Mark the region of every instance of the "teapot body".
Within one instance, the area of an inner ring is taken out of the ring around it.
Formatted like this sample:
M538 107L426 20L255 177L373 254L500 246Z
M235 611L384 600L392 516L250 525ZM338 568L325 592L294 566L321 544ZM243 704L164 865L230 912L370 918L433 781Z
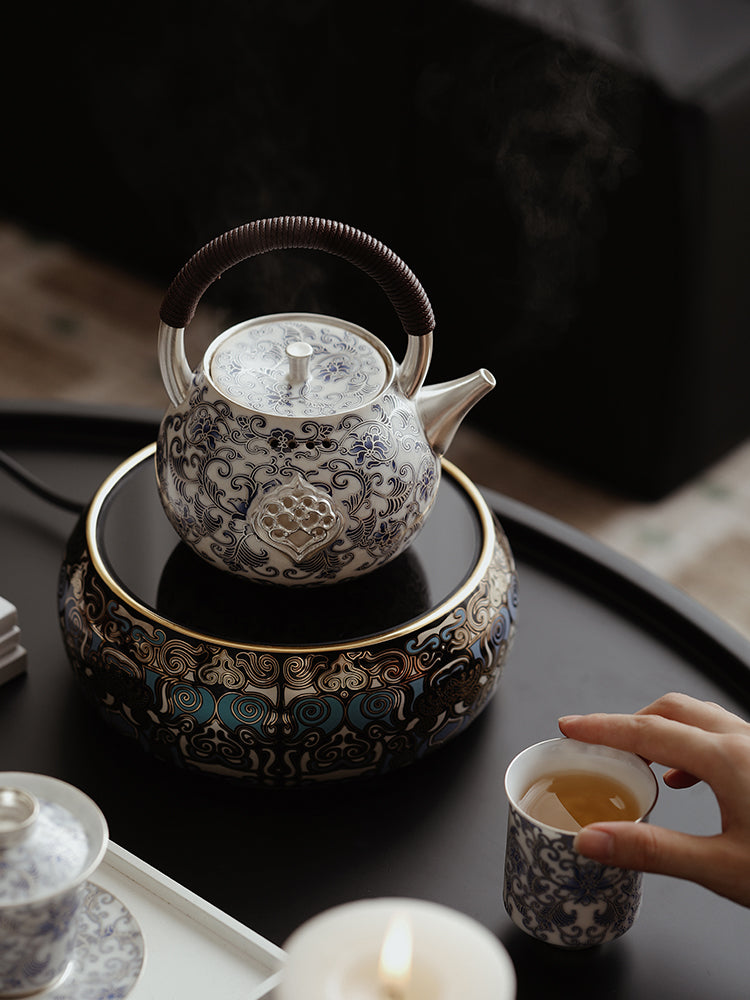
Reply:
M222 356L220 347L246 324L240 324L217 339L194 374L184 400L169 407L162 422L156 451L157 482L164 511L178 534L197 554L222 570L256 581L292 586L332 583L366 573L392 560L410 544L433 504L440 481L441 459L428 442L415 402L398 390L396 365L387 350L365 331L346 323L344 348L329 355L339 367L352 360L353 391L362 400L352 407L350 392L345 412L335 412L335 400L315 391L307 413L265 387L263 410L243 405L241 386L232 387L233 371L241 378L242 368L231 355ZM361 364L347 357L346 344L359 344L363 339L383 356L378 393L368 392ZM263 318L249 323L285 323L308 331L321 330L331 339L331 318L297 314ZM222 367L221 390L214 375Z

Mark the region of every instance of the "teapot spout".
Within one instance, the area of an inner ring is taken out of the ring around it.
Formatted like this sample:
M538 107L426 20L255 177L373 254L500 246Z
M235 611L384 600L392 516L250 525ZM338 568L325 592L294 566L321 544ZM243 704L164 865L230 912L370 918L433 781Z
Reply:
M447 382L421 388L417 398L417 408L428 442L435 453L440 456L447 451L459 426L470 409L489 391L495 386L496 380L490 372L482 368L470 375Z

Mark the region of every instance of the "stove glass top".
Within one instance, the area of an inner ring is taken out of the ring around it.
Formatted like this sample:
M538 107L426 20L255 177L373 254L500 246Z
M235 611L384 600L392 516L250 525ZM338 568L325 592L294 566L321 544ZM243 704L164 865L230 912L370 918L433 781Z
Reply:
M420 618L447 600L472 573L482 548L483 528L476 506L457 478L445 468L436 502L426 524L409 549L387 565L360 578L320 587L290 588L251 582L213 568L179 541L162 508L157 493L152 452L114 482L101 507L96 524L97 547L107 569L124 591L152 612L185 629L233 643L247 643L254 646L303 646L336 644L382 634Z

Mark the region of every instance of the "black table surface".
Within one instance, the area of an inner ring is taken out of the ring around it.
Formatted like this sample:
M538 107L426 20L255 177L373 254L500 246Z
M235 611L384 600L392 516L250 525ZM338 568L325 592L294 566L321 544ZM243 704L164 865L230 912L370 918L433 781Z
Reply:
M566 712L635 710L670 689L717 701L746 718L750 712L750 643L689 598L593 540L525 506L492 492L486 497L506 530L518 563L520 582L519 632L496 695L482 716L462 735L420 763L381 778L284 791L252 789L172 769L125 742L95 717L76 685L64 651L56 613L57 576L74 517L0 473L0 594L16 605L28 662L27 674L0 687L0 769L44 772L75 784L96 800L108 817L111 839L279 945L304 920L333 905L366 897L401 896L433 900L467 913L496 933L517 966L520 999L554 995L587 998L746 998L750 993L750 912L690 883L647 874L641 913L633 929L619 941L585 952L566 952L538 943L515 928L504 911L501 895L506 816L502 779L508 762L522 747L557 734L556 719ZM154 414L107 409L6 403L0 407L0 445L51 487L84 502L119 462L156 437ZM652 821L705 835L719 831L718 811L710 789L700 786L678 792L663 787Z

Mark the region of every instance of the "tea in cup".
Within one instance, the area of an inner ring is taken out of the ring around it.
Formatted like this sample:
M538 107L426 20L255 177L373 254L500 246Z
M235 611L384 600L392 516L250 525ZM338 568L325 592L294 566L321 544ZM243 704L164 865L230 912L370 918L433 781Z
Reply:
M609 775L571 769L566 771L552 771L541 776L533 782L519 800L519 807L533 819L568 832L576 832L590 823L612 821L638 821L641 817L641 810L637 797L626 784Z
M632 926L641 905L642 873L603 865L579 854L573 847L576 832L590 823L615 820L646 821L659 792L655 774L639 756L607 747L561 738L538 743L517 755L506 770L505 787L509 807L504 880L504 903L509 916L522 930L542 941L568 948L586 948L618 938Z

